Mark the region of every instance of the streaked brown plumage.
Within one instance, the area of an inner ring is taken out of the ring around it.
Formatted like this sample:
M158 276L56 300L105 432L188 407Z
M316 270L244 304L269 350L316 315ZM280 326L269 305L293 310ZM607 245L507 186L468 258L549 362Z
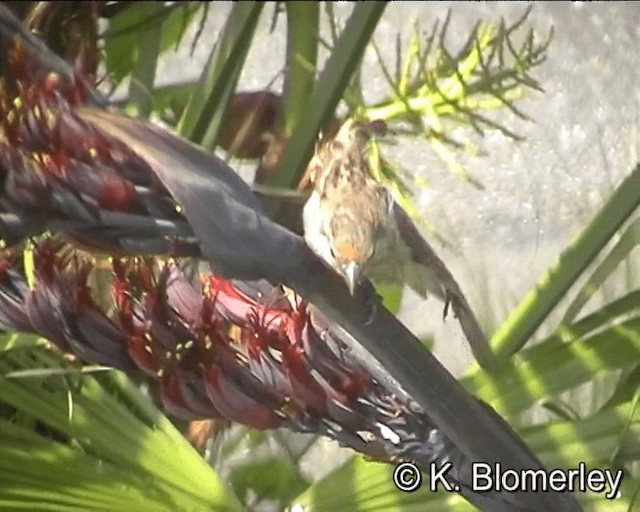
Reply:
M304 208L303 217L306 243L329 265L342 275L353 294L362 274L376 282L405 283L423 297L432 294L445 302L445 312L450 304L463 329L474 354L482 366L490 370L497 364L487 341L464 295L455 279L418 230L407 214L394 200L389 190L372 177L366 153L366 145L369 135L366 129L348 120L333 140L321 145L308 166L308 176L313 185L313 190Z

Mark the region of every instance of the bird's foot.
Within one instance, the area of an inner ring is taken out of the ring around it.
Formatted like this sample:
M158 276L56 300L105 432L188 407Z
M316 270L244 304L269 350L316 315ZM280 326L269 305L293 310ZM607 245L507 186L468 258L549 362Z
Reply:
M451 299L450 295L446 292L445 293L444 303L443 314L443 322L447 318L451 304Z
M382 299L371 282L367 280L364 280L360 283L359 290L362 295L364 304L367 312L367 319L364 323L364 325L370 325L373 321L381 304Z

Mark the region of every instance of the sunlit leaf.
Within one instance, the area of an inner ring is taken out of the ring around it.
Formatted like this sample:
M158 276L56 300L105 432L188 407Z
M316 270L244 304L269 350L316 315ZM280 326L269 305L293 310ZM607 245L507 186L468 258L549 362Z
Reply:
M386 6L384 2L367 2L354 4L354 9L309 98L304 122L299 127L292 136L281 162L279 170L270 179L270 184L279 187L294 188L310 157L319 132L336 108L352 74L365 51L368 42Z
M291 464L280 458L271 457L267 459L246 463L234 469L230 476L230 481L237 495L241 497L251 492L256 494L258 501L265 500L271 500L279 502L287 502L307 487L308 483Z
M175 510L179 509L238 510L238 502L206 463L153 404L123 376L117 373L55 375L56 371L69 367L60 357L44 349L9 351L0 362L0 403L20 410L20 415L30 417L47 427L35 432L13 423L10 417L0 421L0 503L21 503L24 507L37 502L35 509L63 507L98 508L105 510ZM52 371L48 378L4 378L8 373L35 367ZM74 409L69 411L69 396Z
M201 5L197 3L182 3L182 5L164 6L160 3L150 8L143 2L131 2L122 12L110 19L108 31L104 34L105 44L105 55L107 70L112 80L117 84L134 71L136 56L140 55L141 49L144 39L143 35L148 32L160 35L158 54L175 47L181 40L190 21Z
M287 33L288 37L287 52L287 63L284 88L285 94L284 115L285 131L288 135L306 118L309 99L315 80L316 62L318 50L319 34L319 4L314 2L287 2L285 6L287 11Z
M575 241L565 250L556 263L538 282L495 333L492 339L492 343L499 357L504 358L516 352L526 343L555 306L573 285L576 280L610 240L613 235L628 218L640 202L640 166L636 166L629 176L619 185L613 194Z
M620 238L594 270L588 280L582 287L576 297L568 307L563 317L562 323L568 323L572 321L587 302L602 286L605 281L614 271L629 255L640 243L640 220L636 219L622 234Z
M177 131L186 138L205 147L214 148L226 108L233 93L243 67L263 4L258 2L243 2L234 4L223 31L211 54L202 76L200 87L195 91L185 109L179 122Z

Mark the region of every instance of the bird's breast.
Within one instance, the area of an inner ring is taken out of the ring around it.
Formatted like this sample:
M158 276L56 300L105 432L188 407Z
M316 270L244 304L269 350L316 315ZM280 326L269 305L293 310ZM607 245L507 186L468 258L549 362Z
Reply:
M322 202L318 193L314 191L309 198L303 209L304 238L307 244L315 254L322 258L330 267L334 264L330 243L326 231L324 223L324 217L322 209Z

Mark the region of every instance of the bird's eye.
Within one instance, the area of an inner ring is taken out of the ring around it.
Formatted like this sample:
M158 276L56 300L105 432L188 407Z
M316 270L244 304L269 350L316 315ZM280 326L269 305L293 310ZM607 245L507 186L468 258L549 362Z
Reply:
M370 136L370 135L368 130L360 126L359 126L357 127L356 127L353 133L355 139L359 139L365 141L369 140Z

